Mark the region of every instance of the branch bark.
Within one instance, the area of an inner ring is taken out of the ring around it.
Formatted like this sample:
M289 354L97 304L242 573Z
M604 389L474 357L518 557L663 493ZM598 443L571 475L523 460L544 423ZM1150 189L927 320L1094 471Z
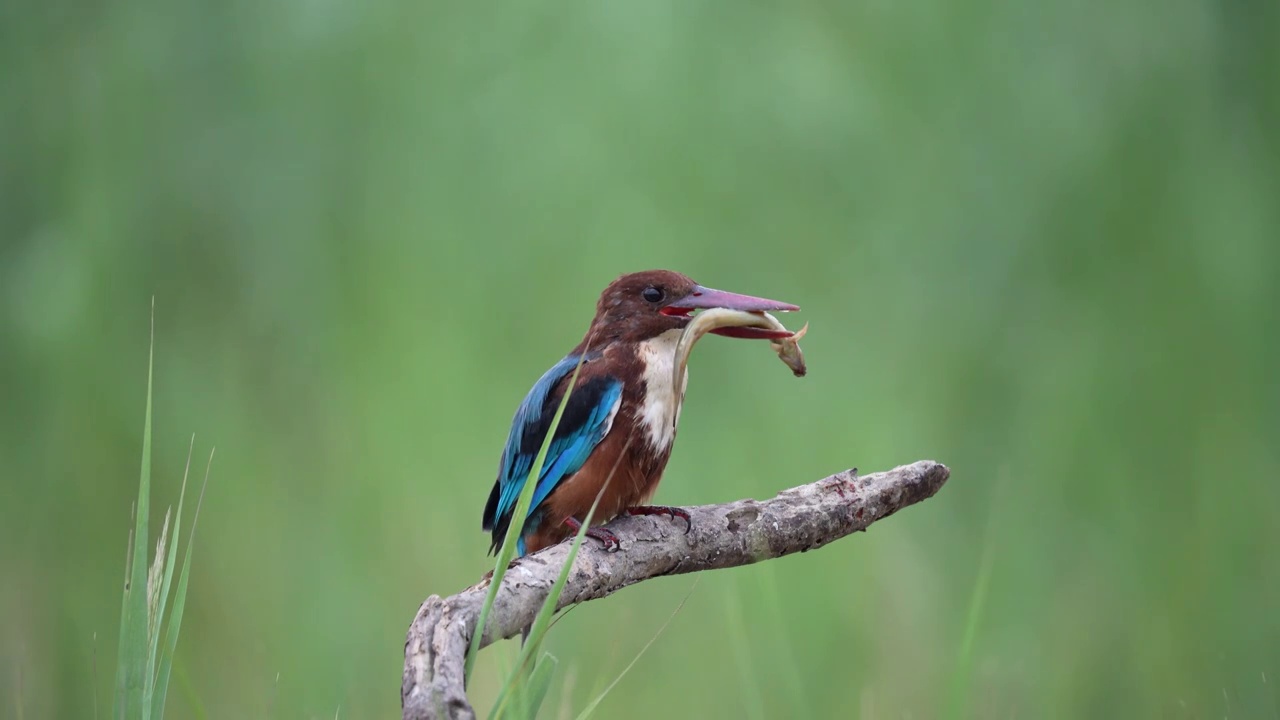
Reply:
M949 478L949 468L933 461L921 461L859 478L855 468L785 491L766 501L746 499L730 503L686 508L693 522L686 535L683 522L664 517L620 517L607 526L621 540L621 549L611 553L589 538L583 543L558 604L559 608L607 596L627 586L655 577L739 566L817 548L858 531L936 493ZM405 720L445 718L468 720L476 716L465 694L463 663L490 581L488 577L448 599L433 595L422 604L407 633L402 684L402 709ZM567 557L568 541L512 562L490 612L481 646L516 635L531 624Z

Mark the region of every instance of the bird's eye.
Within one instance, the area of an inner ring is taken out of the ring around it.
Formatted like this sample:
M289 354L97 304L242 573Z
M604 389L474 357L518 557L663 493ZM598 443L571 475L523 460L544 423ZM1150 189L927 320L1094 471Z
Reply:
M661 288L651 286L646 288L642 292L642 296L645 301L652 303L659 303L664 299L665 294Z

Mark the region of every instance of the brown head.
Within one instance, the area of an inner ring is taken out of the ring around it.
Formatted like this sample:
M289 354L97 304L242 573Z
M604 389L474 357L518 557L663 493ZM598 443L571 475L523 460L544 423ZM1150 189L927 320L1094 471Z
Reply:
M669 330L682 330L695 310L721 307L751 312L769 311L782 312L800 310L797 306L783 302L706 288L681 273L668 270L650 270L623 275L610 284L602 293L598 301L596 314L586 338L592 345L614 341L639 342L656 337ZM729 327L711 331L732 337L769 339L778 333L752 328Z

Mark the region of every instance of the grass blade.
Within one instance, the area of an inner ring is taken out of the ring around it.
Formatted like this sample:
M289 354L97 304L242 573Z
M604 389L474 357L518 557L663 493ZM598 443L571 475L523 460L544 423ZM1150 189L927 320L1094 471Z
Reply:
M548 630L554 619L557 605L570 571L593 519L600 500L611 481L617 468L617 460L614 465L574 537L568 554L553 585L539 610L522 647L516 663L516 669L511 673L499 694L489 717L493 719L499 717L505 708L507 697L521 685L525 670L531 658L535 657ZM619 456L619 460L625 456L633 436L629 436L627 442Z
M154 689L154 673L156 646L163 617L164 599L161 594L166 557L173 557L167 552L170 535L170 522L172 514L172 507L166 509L160 534L158 535L154 559L149 569L147 579L147 638L145 658L145 670L142 703L149 715Z
M629 435L625 444L574 537L568 554L553 585L543 603L525 639L516 663L516 669L509 676L498 696L489 716L491 720L501 716L508 695L521 687L527 664L535 657L550 626L554 623L556 608L571 569L587 532L591 525L599 502L615 474L619 463L626 454L635 435Z
M211 449L204 479L193 518L191 531L188 537L184 558L175 593L172 613L168 623L165 646L156 680L153 710L157 717L162 717L166 698L168 685L184 610L190 572L192 551L198 519L210 473L214 453ZM182 506L182 500L180 495L179 514ZM183 492L185 494L185 474ZM177 535L175 526L175 544Z
M993 543L989 539L984 545L967 612L956 666L952 679L946 716L950 718L965 717L969 698L968 689L974 662L974 647L980 620L985 609L992 568Z
M148 362L147 392L140 477L130 564L129 581L126 589L120 639L118 674L120 689L123 693L120 718L149 718L149 709L144 707L142 700L147 679L147 577L148 525L151 470L151 443L154 342L154 298L152 298L151 333Z
M698 577L694 582L685 596L677 606L671 615L663 624L654 635L614 680L595 698L589 703L577 717L576 720L586 720L609 693L633 667L655 641L663 634L670 623L677 616L691 596L697 585Z
M114 718L124 718L125 714L126 685L125 666L126 657L124 639L124 631L128 623L129 613L129 594L131 583L131 572L133 548L134 528L129 527L122 598L120 623L121 633L117 663L114 699ZM131 505L131 525L136 524L136 503Z
M728 653L734 658L740 678L740 696L737 700L742 711L739 715L756 720L763 720L767 717L765 701L759 683L755 682L756 672L753 667L750 639L754 637L753 628L747 623L742 610L740 598L745 593L731 592L725 596L726 607L724 613L726 623L730 630L728 634L729 642ZM766 666L772 662L770 658L765 660Z
M175 678L186 702L186 706L195 720L208 720L208 714L196 692L188 672L185 667L180 666L176 669Z
M544 462L570 396L576 384L581 367L587 355L588 347L583 352L572 374L566 391L561 400L512 513L512 517L499 552L488 591L469 646L464 668L464 682L469 680L479 648L487 620L506 570L514 555L517 540L521 536L525 520Z
M982 617L986 611L987 597L993 572L994 551L998 544L999 523L1003 508L994 502L987 519L979 564L970 597L955 669L952 675L946 712L942 716L950 718L965 717L968 713L966 709L970 702L969 690L975 663L975 648ZM991 497L998 498L1010 497L1006 491L1009 481L1009 474L1001 472L997 477L995 491Z
M153 703L156 686L156 664L159 648L160 628L164 617L169 595L180 535L180 529L186 488L189 475L190 463L194 446L194 433L191 440L177 507L168 549L162 554L166 558L165 567L154 612L153 629L150 639L150 648L148 658L148 680L151 691L145 700L155 713ZM157 549L157 558L161 557L161 549Z
M98 720L98 692L97 645L97 633L93 632L91 686L93 699L93 716L94 720Z
M523 689L521 696L522 717L535 719L549 691L552 677L559 662L554 656L545 652L536 665Z
M538 612L517 658L515 669L509 676L496 700L489 716L490 720L501 717L508 700L522 683L526 667L539 648L554 614L558 600L571 568L584 538L599 500L599 494L575 535L568 555L556 580Z

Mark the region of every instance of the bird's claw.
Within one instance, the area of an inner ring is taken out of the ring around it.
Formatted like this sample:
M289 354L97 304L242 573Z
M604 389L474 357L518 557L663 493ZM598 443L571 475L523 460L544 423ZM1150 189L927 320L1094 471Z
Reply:
M634 516L664 515L674 518L680 518L686 522L686 526L685 535L691 530L691 515L685 510L677 507L665 506L639 506L626 509L626 514Z
M585 534L590 537L594 538L602 543L603 549L607 552L615 552L620 549L620 541L615 534L610 531L598 527L589 529Z
M603 549L607 552L614 552L620 549L620 541L615 534L601 527L594 527L586 529L585 536L593 538L599 541L603 544ZM564 524L568 526L574 533L578 532L581 528L581 523L575 518L569 517L564 520Z

